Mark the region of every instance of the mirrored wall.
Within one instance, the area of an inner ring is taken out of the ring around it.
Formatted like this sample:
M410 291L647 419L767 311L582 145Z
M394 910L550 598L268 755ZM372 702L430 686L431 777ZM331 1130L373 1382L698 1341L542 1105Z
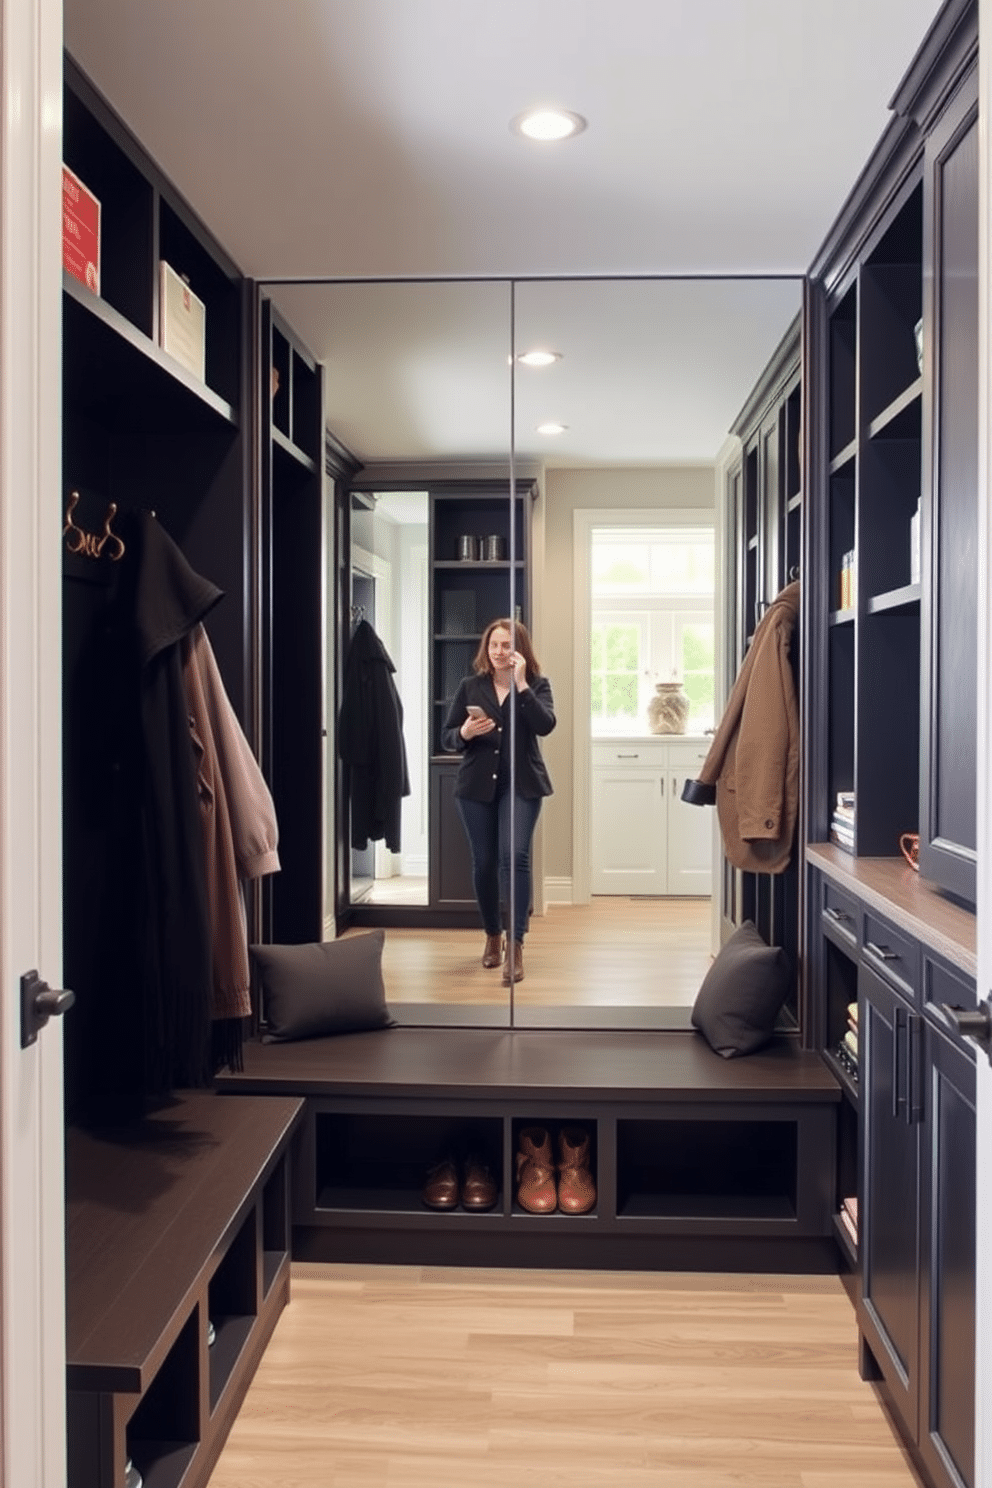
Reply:
M702 552L717 523L717 465L732 426L801 306L801 280L769 279L615 279L268 284L263 291L324 368L326 427L360 464L349 493L349 623L370 623L395 665L410 782L398 853L381 842L350 849L350 898L359 921L391 922L388 954L404 959L422 1020L546 1026L659 1026L671 1006L690 1004L712 951L712 813L676 803L675 790L708 746L700 712L687 734L658 740L649 706L706 665L722 623L720 586L674 578L688 551ZM471 901L468 847L451 801L457 763L441 746L440 724L488 621L503 613L524 618L553 689L557 727L541 744L555 792L543 805L534 851L534 909L548 953L513 987L480 967L481 935ZM597 589L592 558L595 542L616 557ZM682 842L680 867L658 857L661 832ZM626 975L624 963L651 964L658 976Z

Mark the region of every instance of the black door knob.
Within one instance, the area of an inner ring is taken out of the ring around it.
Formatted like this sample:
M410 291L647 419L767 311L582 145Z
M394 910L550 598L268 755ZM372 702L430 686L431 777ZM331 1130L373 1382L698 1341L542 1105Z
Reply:
M66 989L53 989L40 978L36 969L21 976L21 1048L27 1048L36 1041L38 1033L47 1023L52 1016L63 1016L74 1003L75 993Z

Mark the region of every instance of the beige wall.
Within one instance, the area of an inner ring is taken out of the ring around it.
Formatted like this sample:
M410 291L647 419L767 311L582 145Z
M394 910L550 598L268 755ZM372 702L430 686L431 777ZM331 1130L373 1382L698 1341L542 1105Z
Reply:
M668 508L714 509L714 466L600 470L547 470L535 515L534 568L534 623L538 658L553 687L558 725L543 748L555 791L543 814L543 878L551 886L570 882L572 873L573 512L582 509L640 509L653 514Z

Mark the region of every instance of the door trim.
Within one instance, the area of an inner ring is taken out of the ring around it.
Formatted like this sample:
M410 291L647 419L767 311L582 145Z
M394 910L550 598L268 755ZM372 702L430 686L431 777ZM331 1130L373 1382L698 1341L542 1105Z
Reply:
M19 978L33 968L54 987L61 978L61 439L61 302L62 16L60 0L0 0L0 128L3 132L0 189L0 765L0 954L3 994L0 1003L0 1472L3 1483L58 1488L65 1482L64 1136L62 1097L62 1029L56 1018L27 1050L20 1047Z

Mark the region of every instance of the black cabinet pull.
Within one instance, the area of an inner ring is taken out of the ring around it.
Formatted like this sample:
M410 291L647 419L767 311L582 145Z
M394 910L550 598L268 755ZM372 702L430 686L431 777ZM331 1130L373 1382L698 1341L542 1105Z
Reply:
M909 1014L908 1022L907 1077L908 1090L907 1113L907 1122L911 1124L923 1121L924 1111L924 1076L922 1020L919 1014Z
M905 1100L900 1093L902 1065L900 1058L900 1033L905 1016L904 1010L900 1006L896 1005L893 1012L892 1031L892 1068L891 1072L892 1088L892 1113L893 1119L898 1119Z
M848 913L832 906L827 906L824 910L824 915L828 918L837 923L847 922L851 921L853 917Z
M879 945L873 942L866 942L865 949L870 952L877 958L885 962L898 960L901 959L899 953L886 946Z

